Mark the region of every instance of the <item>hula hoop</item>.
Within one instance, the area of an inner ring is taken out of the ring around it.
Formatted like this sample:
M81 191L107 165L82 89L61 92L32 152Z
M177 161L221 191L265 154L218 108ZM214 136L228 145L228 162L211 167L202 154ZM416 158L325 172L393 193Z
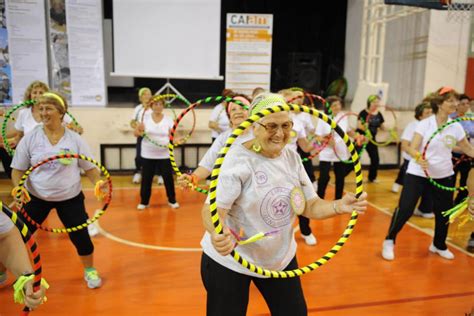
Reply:
M270 114L285 111L303 111L319 118L328 123L341 137L347 145L354 163L354 168L356 175L356 198L360 197L363 191L362 176L360 161L354 146L349 137L333 120L323 113L305 106L301 106L293 104L281 105L265 109L253 115L236 128L226 142L225 146L220 150L219 155L215 163L211 178L211 182L209 190L211 219L215 228L215 232L219 234L223 234L223 228L220 222L216 202L216 189L221 166L228 151L235 140L242 132L256 121ZM335 256L343 246L352 233L358 217L358 213L354 211L342 235L334 246L324 255L316 261L304 267L286 271L275 271L266 269L255 265L249 262L245 259L234 249L230 254L239 264L251 271L267 277L278 278L287 278L299 276L310 272L322 266Z
M1 134L3 139L4 147L9 155L13 157L15 150L11 148L6 138L6 132L7 124L10 118L12 118L13 113L18 109L23 107L26 106L33 105L37 102L33 100L29 100L18 104L14 106L4 115L4 119L2 123ZM81 126L73 116L68 112L65 113L71 118L73 124L80 128Z
M474 118L472 117L467 117L463 116L450 121L444 124L435 131L430 137L428 141L425 145L422 154L422 158L426 160L426 155L427 149L434 137L447 127L455 123L462 121L470 121L474 120ZM428 174L428 170L424 168L424 172L431 184L440 189L453 192L467 190L467 186L459 187L449 187L442 185L438 183Z
M394 111L391 107L387 106L383 106L390 112L391 112L394 118L394 127L388 130L390 136L389 139L384 142L376 142L373 135L371 133L369 128L369 124L370 116L374 116L372 114L368 113L367 118L365 122L362 120L362 122L366 128L365 133L366 136L371 143L376 146L383 147L387 146L393 142L398 143L399 139L397 132L396 133L397 119Z
M310 104L313 108L315 107L314 102L314 97L317 95L314 95L306 91L302 88L298 87L290 87L289 90L292 91L296 91L303 92L303 100L306 96L310 102ZM297 96L289 100L286 101L290 103L297 99L300 99L301 97L302 96Z
M9 217L20 232L21 235L24 242L29 249L32 258L33 264L34 275L33 284L33 292L39 291L41 286L42 272L42 267L40 254L35 240L25 224L18 216L17 213L12 211L5 205L0 201L2 211ZM30 310L25 306L23 310L22 315L28 315Z
M213 96L201 99L190 105L178 115L170 132L170 141L168 146L170 157L171 164L174 171L179 178L182 174L177 165L175 160L174 153L174 147L173 142L175 133L178 126L180 122L186 114L190 111L194 112L194 108L202 104L205 104L213 102L231 102L237 104L241 106L245 109L249 108L239 100L235 100L230 97L219 96L211 97ZM196 191L204 194L208 194L208 190L196 186L192 188Z
M85 228L99 219L106 211L110 203L112 195L112 183L110 175L107 169L94 159L80 154L73 154L69 153L65 154L60 154L47 158L31 167L24 173L19 182L18 187L22 189L32 171L49 162L60 159L73 159L71 158L80 159L92 163L100 169L106 178L105 182L108 184L108 193L104 199L104 204L100 210L97 210L93 217L82 224L74 227L64 228L53 228L45 227L33 220L24 209L23 205L21 205L20 210L21 214L26 218L26 220L37 228L46 231L56 233L66 233L75 232ZM15 199L20 200L22 190L18 190Z
M163 99L168 98L178 99L182 101L188 106L190 105L190 102L186 99L178 95L174 94L161 94L163 95L159 95L152 98L152 101L158 101ZM175 143L174 146L177 147L180 145L184 144L192 135L195 129L196 123L196 116L194 110L193 112L193 125L191 130L179 143ZM160 144L155 141L149 137L149 135L144 132L142 136L144 138L154 145L161 148L168 148L168 144ZM144 116L146 112L149 108L144 108L142 115L141 122L143 122ZM176 114L173 108L172 110L176 121ZM166 107L170 108L170 106Z
M333 147L333 150L337 158L342 162L346 164L352 164L352 160L345 160L340 157L337 152L336 147ZM342 120L342 119L351 115L358 116L358 114L354 112L346 112L335 122L338 123ZM361 156L365 149L368 143L369 142L366 142L362 144L362 146L358 152L357 150L358 155ZM358 147L357 145L356 147Z

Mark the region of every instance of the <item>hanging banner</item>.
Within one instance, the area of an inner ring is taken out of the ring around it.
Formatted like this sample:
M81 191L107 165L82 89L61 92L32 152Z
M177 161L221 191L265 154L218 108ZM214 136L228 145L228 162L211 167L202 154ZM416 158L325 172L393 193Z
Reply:
M103 53L102 15L101 0L49 0L49 22L51 69L51 89L58 91L64 95L73 106L106 106L106 92Z
M272 35L273 15L269 14L251 14L227 13L226 50L225 87L234 91L250 95L255 87L260 87L268 91L270 90L271 68L272 40Z
M67 29L69 41L69 62L71 74L72 104L76 106L106 106L106 92L104 62L103 33L103 20L101 4L101 0L67 0L66 5Z
M32 81L38 80L48 83L48 73L47 52L45 12L44 0L31 0L27 1L21 0L0 0L1 10L0 47L0 73L2 81L0 87L0 103L6 104L13 103L19 103L23 101L25 90Z

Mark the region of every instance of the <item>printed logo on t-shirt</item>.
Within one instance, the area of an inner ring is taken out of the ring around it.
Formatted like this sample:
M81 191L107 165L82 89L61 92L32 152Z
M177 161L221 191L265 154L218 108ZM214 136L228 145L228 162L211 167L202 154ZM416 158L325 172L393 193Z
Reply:
M272 227L276 228L288 225L291 223L292 216L290 200L290 191L288 188L280 187L276 187L269 191L263 200L260 209L260 213L265 223Z
M258 172L255 172L256 183L261 185L266 183L268 179L268 178L265 172L261 171L256 171Z

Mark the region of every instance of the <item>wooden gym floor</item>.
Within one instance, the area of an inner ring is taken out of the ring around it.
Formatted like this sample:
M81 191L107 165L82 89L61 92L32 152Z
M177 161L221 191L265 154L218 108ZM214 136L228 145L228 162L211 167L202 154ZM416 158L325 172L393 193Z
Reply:
M139 199L139 185L131 185L131 177L114 177L114 196L111 206L100 222L102 234L93 238L95 246L95 264L104 281L103 288L89 290L83 280L81 265L67 236L42 232L36 234L42 259L44 275L51 287L47 295L49 301L30 315L205 315L206 294L200 278L200 252L199 243L203 233L199 212L205 196L196 192L177 191L177 199L182 208L173 211L167 205L163 187L155 187L150 208L142 212L135 210ZM380 172L380 184L364 184L371 204L367 213L360 216L352 237L336 257L318 270L302 277L302 281L310 315L465 315L474 310L474 256L464 251L468 237L474 226L472 221L461 228L451 224L449 239L450 248L456 256L455 260L448 261L428 252L434 220L413 218L399 236L396 251L396 260L392 262L383 261L380 254L382 242L389 226L390 215L398 200L398 195L389 191L396 174L394 170ZM298 259L301 265L314 261L329 250L341 234L348 220L348 216L310 223L319 242L315 247L307 247L297 231ZM13 303L11 285L13 281L10 277L7 285L0 287L0 315L18 315L22 307ZM253 286L247 315L269 315L266 304ZM90 214L98 207L89 186L85 184L88 210ZM9 183L4 180L0 186L1 198L8 201ZM53 212L45 225L62 227ZM347 178L346 190L354 189L352 174ZM334 196L331 186L328 198Z

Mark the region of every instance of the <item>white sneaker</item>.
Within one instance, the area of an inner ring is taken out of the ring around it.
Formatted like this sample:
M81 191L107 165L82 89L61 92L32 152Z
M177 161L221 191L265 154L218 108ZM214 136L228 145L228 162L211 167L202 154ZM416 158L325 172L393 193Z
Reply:
M168 204L171 208L176 209L178 209L180 206L178 202L172 203L168 202Z
M139 184L141 181L141 174L139 173L135 173L132 180L132 183L137 184Z
M98 228L97 227L95 223L93 223L87 226L88 232L90 237L93 237L99 234L100 233Z
M163 185L164 182L162 176L158 176L157 181L158 185Z
M87 283L87 286L91 289L93 289L101 287L102 283L102 281L96 269L92 269L94 270L84 272L84 278Z
M400 185L397 183L393 183L392 187L391 192L396 193L398 193L400 188Z
M454 259L454 255L449 249L443 250L441 250L436 247L432 244L429 247L429 251L437 254L443 258L450 260L452 260Z
M137 206L137 210L139 211L143 211L144 209L149 207L149 205L139 204Z
M385 240L384 239L382 253L382 257L386 260L390 261L394 260L395 256L394 255L394 241L389 239Z
M414 212L414 215L417 216L425 218L430 219L434 218L435 216L433 212L429 213L427 213L421 212L417 207Z
M304 239L306 244L310 246L313 246L317 244L317 240L315 236L311 233L311 234L307 236L302 234L302 236Z

